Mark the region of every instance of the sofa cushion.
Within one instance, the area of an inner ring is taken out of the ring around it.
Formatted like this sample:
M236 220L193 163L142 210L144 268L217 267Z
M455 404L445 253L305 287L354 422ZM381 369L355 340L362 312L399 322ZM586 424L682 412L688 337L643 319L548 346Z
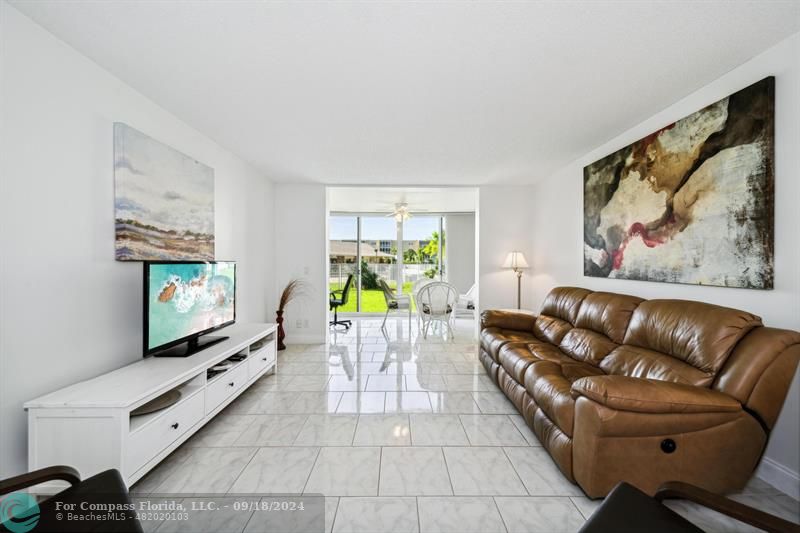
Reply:
M528 343L528 349L535 358L539 360L550 361L560 363L571 363L575 361L561 350L559 347L545 342L538 341L533 343Z
M584 288L568 287L559 287L553 289L546 297L541 307L540 316L543 315L558 318L569 323L574 324L577 318L582 302L592 292Z
M622 343L633 313L644 299L633 296L600 292L595 292L586 296L581 305L575 323L575 327L593 331L602 334L617 345Z
M650 300L641 303L633 313L628 330L624 339L624 344L640 347L672 356L713 377L720 369L738 341L754 328L761 325L761 319L755 315L737 310L699 302L676 300Z
M535 322L533 330L537 338L558 345L569 330L573 327L583 300L592 292L585 289L570 287L561 287L552 290L545 299L540 313Z
M528 366L524 376L524 386L537 405L547 416L557 426L568 436L572 436L575 402L571 395L571 387L573 382L584 377L602 375L602 371L590 365L580 362L560 363L552 361L538 361Z
M480 336L481 347L497 362L499 362L498 357L500 349L506 344L510 342L524 342L537 341L536 337L531 333L524 332L516 330L504 329L493 327L482 329Z
M582 328L572 328L565 336L560 344L560 349L574 359L588 363L597 366L604 357L605 357L619 345L602 333Z
M522 384L525 371L532 363L541 360L532 354L527 344L515 343L509 343L502 347L498 356L499 362L505 370L517 383Z
M713 375L702 371L670 355L634 346L622 345L615 349L601 361L599 366L606 374L642 378L646 378L705 387L710 385L713 380Z

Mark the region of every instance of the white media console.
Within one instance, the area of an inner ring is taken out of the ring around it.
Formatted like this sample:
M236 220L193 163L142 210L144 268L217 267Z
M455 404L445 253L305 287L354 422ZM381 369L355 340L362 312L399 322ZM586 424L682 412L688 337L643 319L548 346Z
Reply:
M29 470L55 465L67 465L76 468L84 478L111 468L118 469L129 486L138 480L211 419L259 378L276 367L276 324L235 324L214 333L230 338L186 358L160 358L148 357L119 369L27 402L23 405L28 412L28 452ZM173 389L181 390L181 399L169 407L147 415L130 416L134 409ZM244 359L222 373L209 377L207 370L236 354L247 355Z

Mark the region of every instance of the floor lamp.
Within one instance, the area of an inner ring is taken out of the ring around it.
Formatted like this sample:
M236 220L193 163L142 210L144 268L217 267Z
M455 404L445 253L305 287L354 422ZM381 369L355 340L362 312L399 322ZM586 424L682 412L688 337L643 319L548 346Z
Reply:
M518 289L517 294L517 309L521 309L521 284L522 270L529 268L529 266L522 252L517 251L513 251L508 254L502 267L507 269L511 269L516 273Z

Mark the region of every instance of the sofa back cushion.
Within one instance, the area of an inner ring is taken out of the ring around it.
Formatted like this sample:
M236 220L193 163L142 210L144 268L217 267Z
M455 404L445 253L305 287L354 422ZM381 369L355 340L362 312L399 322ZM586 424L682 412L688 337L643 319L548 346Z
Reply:
M664 353L640 347L628 345L621 345L612 350L600 363L599 367L607 374L659 380L698 386L707 387L713 382L713 375L702 371L679 359Z
M560 344L561 349L575 359L597 366L600 362L604 358L622 342L633 312L643 300L637 297L611 293L593 292L585 297L581 305L575 321L575 327L567 332Z
M534 334L541 340L558 345L569 330L573 328L583 299L592 292L584 288L566 287L557 287L547 295L534 325Z
M761 319L755 315L737 310L700 302L676 300L650 300L640 303L633 314L622 344L670 356L700 371L710 377L706 385L710 384L730 354L736 344L752 329L761 325Z

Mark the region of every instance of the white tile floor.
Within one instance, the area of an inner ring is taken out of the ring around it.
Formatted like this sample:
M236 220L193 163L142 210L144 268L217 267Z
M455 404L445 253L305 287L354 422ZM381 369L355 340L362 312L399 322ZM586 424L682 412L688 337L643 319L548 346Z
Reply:
M578 487L565 479L514 407L485 374L478 360L472 321L459 319L454 342L433 336L424 341L406 320L390 319L383 333L378 318L355 319L349 332L332 334L329 345L295 345L278 355L278 373L263 378L131 489L138 494L174 492L235 494L318 493L326 497L326 532L393 531L424 532L571 532L577 530L600 503L588 500ZM800 522L798 502L756 479L735 499ZM708 531L749 531L738 523L682 501L669 504ZM256 531L254 520L237 516L227 521L224 531ZM180 531L182 524L147 522L147 531ZM205 523L204 530L221 531L215 524ZM184 522L183 529L198 526Z

